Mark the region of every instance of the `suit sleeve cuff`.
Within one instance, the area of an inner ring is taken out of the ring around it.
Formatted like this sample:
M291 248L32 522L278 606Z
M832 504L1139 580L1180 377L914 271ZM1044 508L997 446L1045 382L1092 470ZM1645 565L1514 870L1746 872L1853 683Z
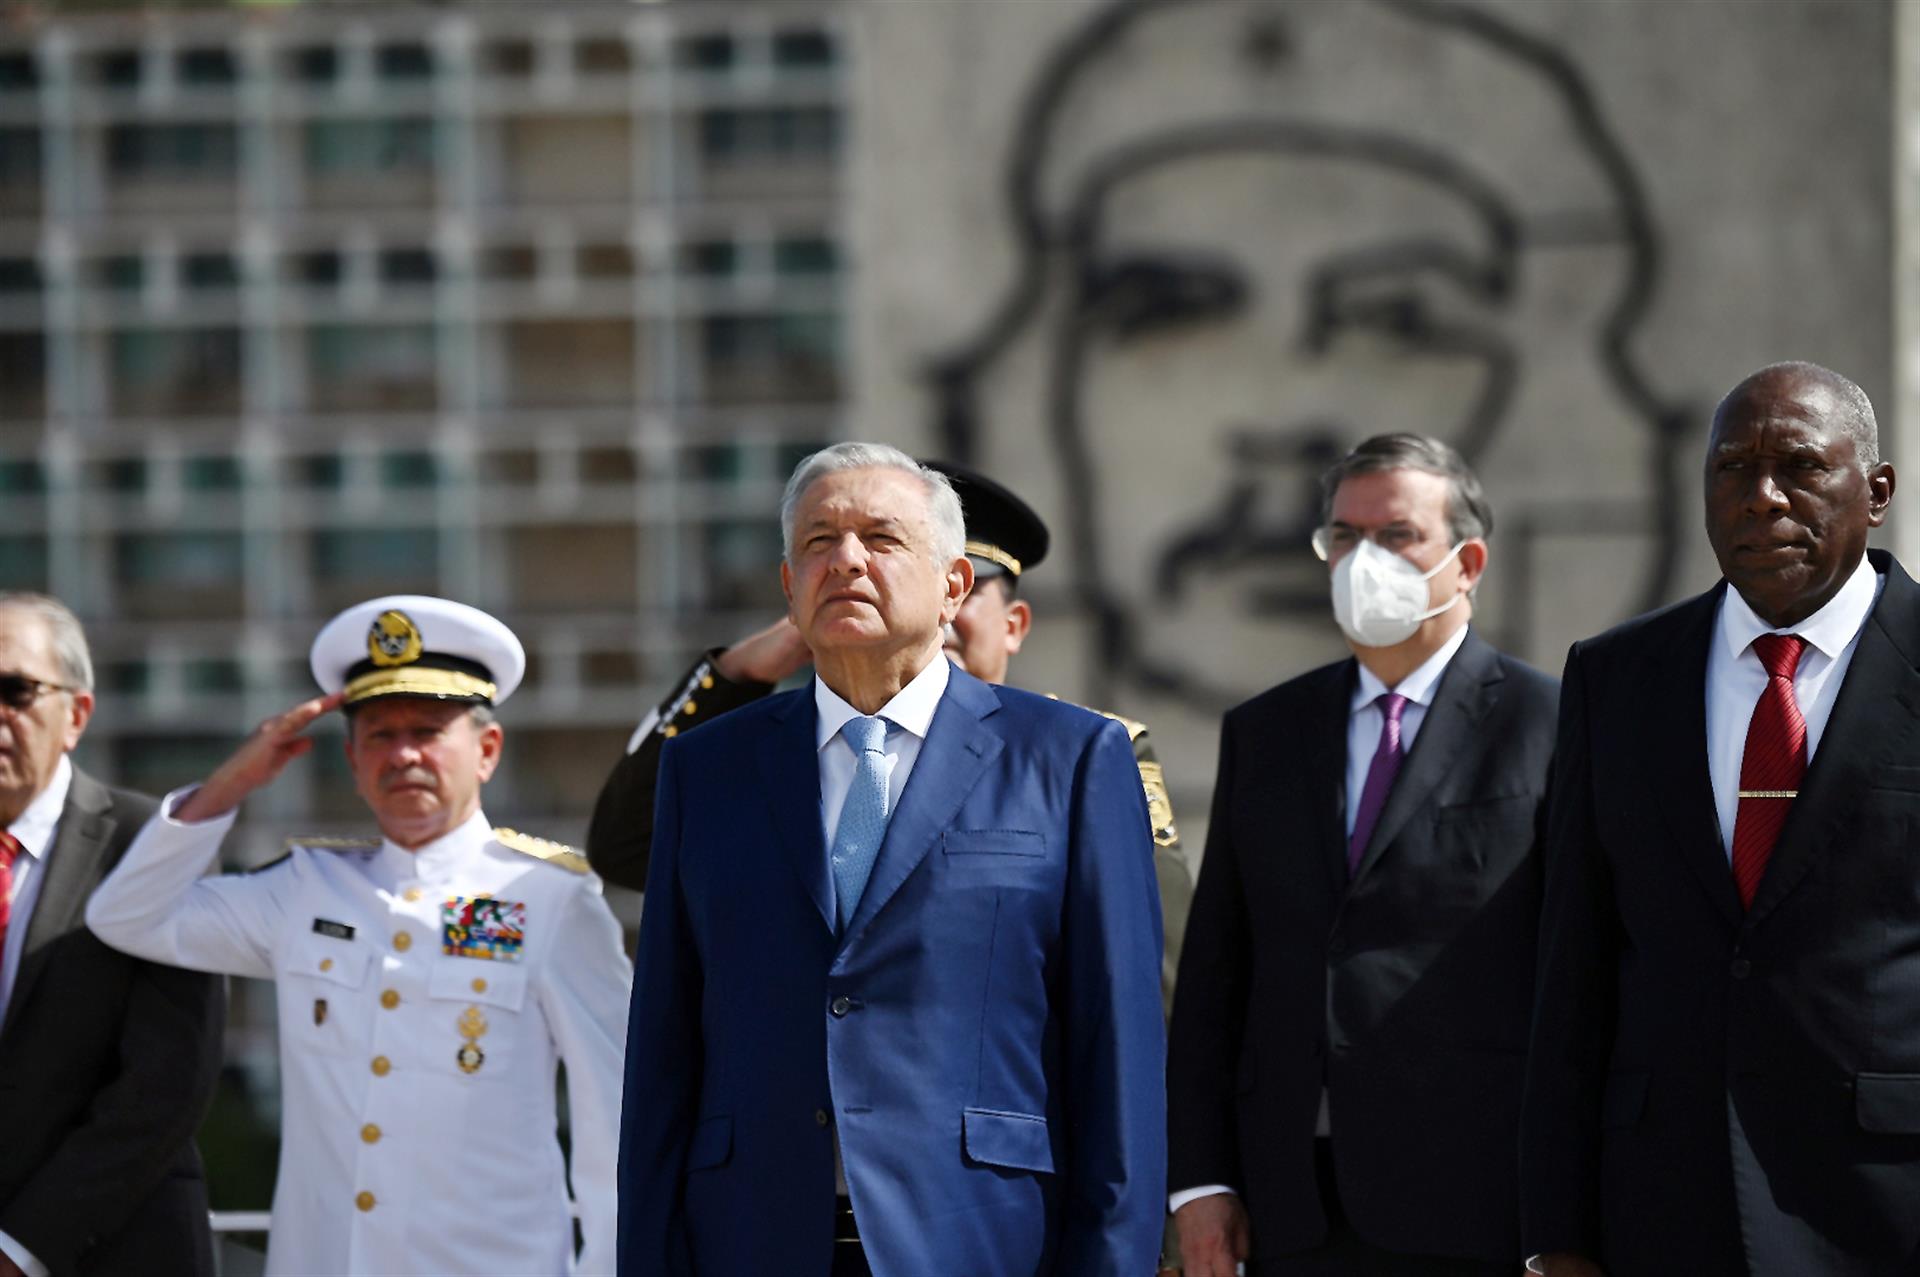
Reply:
M50 1270L19 1242L3 1231L0 1231L0 1251L21 1268L28 1277L50 1277Z
M1168 1212L1175 1213L1186 1204L1205 1197L1223 1194L1230 1195L1237 1195L1234 1189L1225 1185L1211 1184L1184 1189L1170 1194L1168 1200Z

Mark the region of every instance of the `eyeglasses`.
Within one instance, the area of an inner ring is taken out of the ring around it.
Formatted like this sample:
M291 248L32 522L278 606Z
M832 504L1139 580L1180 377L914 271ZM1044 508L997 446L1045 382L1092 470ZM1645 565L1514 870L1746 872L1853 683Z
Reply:
M1347 554L1363 539L1370 540L1378 547L1391 553L1402 556L1421 541L1420 531L1407 524L1395 522L1368 534L1345 525L1324 525L1313 530L1310 544L1317 557L1324 561Z
M50 692L71 692L79 689L63 685L41 681L19 674L0 674L0 704L10 709L23 712L30 709L41 695Z

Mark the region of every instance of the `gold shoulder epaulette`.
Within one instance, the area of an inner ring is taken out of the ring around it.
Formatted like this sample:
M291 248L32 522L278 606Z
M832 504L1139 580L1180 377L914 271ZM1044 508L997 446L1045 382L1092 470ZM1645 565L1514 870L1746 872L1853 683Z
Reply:
M1148 731L1147 725L1143 723L1109 711L1082 706L1104 717L1121 724L1127 729L1130 740L1136 741ZM1063 699L1053 693L1045 693L1047 699L1057 701Z
M289 855L295 848L303 847L315 850L344 851L369 851L378 849L382 841L376 837L323 836L296 836L288 837L284 844L285 852Z
M592 870L586 858L570 846L503 827L494 827L493 838L508 848L577 874L587 874Z
M1118 714L1103 710L1095 710L1104 717L1120 723L1126 728L1130 740L1137 740L1148 731L1147 726L1142 722L1130 719Z

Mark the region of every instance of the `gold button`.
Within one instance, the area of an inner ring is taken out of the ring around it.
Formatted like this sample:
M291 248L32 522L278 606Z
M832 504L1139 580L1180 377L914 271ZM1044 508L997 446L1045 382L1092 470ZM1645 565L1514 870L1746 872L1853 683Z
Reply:
M711 689L714 685L714 678L710 675L705 675L701 680L701 687L704 689Z
M375 1056L371 1062L371 1068L374 1075L384 1077L390 1072L391 1064L386 1056Z
M677 735L679 729L675 726L670 724L661 729L662 737L671 738Z
M390 1010L398 1006L401 997L396 990L388 989L381 994L380 1001L383 1007Z
M405 900L412 902L418 901L421 897L422 893L418 887L405 889L404 896Z
M378 1125L370 1123L362 1127L360 1134L363 1141L368 1144L377 1143L383 1135Z
M376 1204L376 1199L371 1192L362 1190L355 1198L355 1203L358 1209L363 1212L370 1212Z
M695 700L689 699L683 703L680 712L687 716L693 716L697 711L697 706Z
M397 952L405 952L410 949L412 942L410 934L404 931L394 933L393 946Z
M471 983L472 990L477 993L485 992L488 987L488 983L486 979L482 977L476 977Z
M331 970L333 966L333 962L331 958L324 958L319 964L319 968L322 972Z

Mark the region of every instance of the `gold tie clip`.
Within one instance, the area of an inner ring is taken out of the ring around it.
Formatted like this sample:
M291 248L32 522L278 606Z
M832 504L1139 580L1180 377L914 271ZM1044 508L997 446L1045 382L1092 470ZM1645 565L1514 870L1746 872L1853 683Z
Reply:
M1739 790L1738 799L1756 798L1761 799L1792 799L1797 798L1798 790Z

